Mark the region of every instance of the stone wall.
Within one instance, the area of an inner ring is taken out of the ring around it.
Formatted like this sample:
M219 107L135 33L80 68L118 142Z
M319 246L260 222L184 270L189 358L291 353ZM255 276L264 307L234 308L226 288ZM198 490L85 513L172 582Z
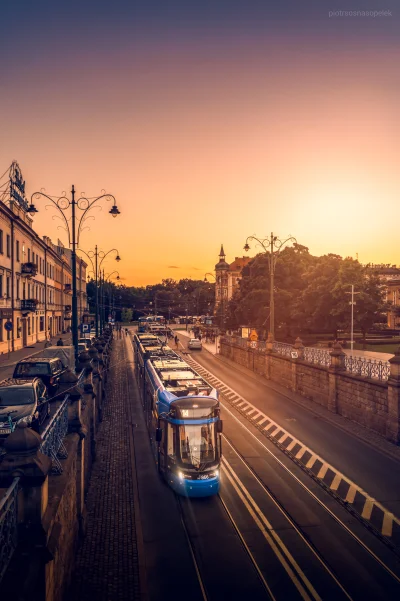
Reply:
M400 351L390 360L391 370L389 380L384 381L361 377L344 370L344 353L337 343L331 353L331 366L327 367L305 361L301 341L296 342L298 349L298 358L293 359L272 351L272 340L265 353L233 343L221 340L220 345L221 355L302 396L367 428L396 443L400 443Z
M63 472L59 474L52 473L52 461L39 451L41 437L29 428L17 428L6 440L7 451L0 465L0 487L8 487L12 481L17 469L21 476L21 482L18 505L19 516L18 545L1 584L2 596L22 601L62 601L72 573L75 554L80 538L85 533L85 499L89 484L92 464L95 459L96 434L101 415L104 387L112 342L107 338L80 357L85 376L78 384L76 376L70 373L65 382L65 389L70 395L68 407L68 432L63 441L66 452L60 462Z

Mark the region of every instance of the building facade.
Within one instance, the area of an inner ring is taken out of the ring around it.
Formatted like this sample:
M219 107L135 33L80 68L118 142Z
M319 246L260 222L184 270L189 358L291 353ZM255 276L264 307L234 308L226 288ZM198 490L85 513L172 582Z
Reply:
M72 316L71 309L72 282L71 255L69 249L64 249L60 242L54 245L48 236L40 238L32 228L32 219L27 211L28 206L24 195L25 187L19 166L14 162L10 170L10 181L0 197L0 354L30 346L51 336L55 336L70 329ZM86 263L77 258L78 288L80 295L78 302L79 318L87 308L86 285Z
M227 304L232 297L239 284L242 274L243 268L247 266L251 259L250 257L235 257L235 260L230 264L226 262L226 257L223 246L222 244L219 256L219 261L215 266L215 276L216 280L215 289L215 311L219 306Z
M385 299L390 306L387 315L387 326L391 329L400 329L400 268L395 265L385 264L369 264L365 266L374 273L378 275L385 287L386 298Z

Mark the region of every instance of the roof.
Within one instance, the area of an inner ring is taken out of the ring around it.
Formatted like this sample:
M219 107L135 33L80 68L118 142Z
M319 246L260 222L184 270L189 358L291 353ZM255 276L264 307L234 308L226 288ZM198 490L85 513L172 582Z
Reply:
M251 260L251 257L235 257L235 259L229 266L229 271L241 271L244 267L248 265Z
M9 378L4 380L0 381L0 388L4 388L13 386L20 387L32 387L33 382L34 384L35 379L17 379Z
M44 357L40 356L38 357L33 357L21 359L18 363L48 363L55 360L60 360L59 357Z

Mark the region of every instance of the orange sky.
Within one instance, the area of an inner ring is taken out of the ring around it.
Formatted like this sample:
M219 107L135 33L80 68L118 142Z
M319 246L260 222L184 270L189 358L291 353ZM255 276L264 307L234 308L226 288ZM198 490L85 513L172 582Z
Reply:
M191 44L189 35L177 41L166 35L135 39L126 34L116 47L103 41L80 47L79 42L70 45L44 46L31 56L22 54L17 71L6 73L2 80L9 92L1 95L2 133L0 172L16 158L26 179L28 195L44 186L51 195L74 186L92 197L101 193L102 187L116 196L122 216L114 220L106 214L110 207L103 205L81 241L85 251L97 244L105 251L117 246L123 262L108 262L106 272L117 268L127 285L146 285L166 278L203 278L206 271L212 271L222 242L229 261L244 254L243 245L248 234L294 236L314 254L335 253L359 257L361 262L400 263L398 247L399 137L399 45L369 32L355 37L335 30L325 41L300 30L294 36L283 29L240 39L230 34L215 39L200 32ZM43 209L45 203L37 202L36 230L53 238L66 239Z

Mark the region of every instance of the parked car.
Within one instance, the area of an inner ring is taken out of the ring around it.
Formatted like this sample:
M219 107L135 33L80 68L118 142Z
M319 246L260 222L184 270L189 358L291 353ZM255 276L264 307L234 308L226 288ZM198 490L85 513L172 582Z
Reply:
M13 375L13 378L18 379L29 379L40 378L46 386L50 398L55 396L58 390L61 376L65 371L66 369L60 359L55 357L52 358L40 357L30 358L21 360L16 364Z
M78 353L80 353L86 351L88 348L88 346L84 343L78 342Z
M88 349L91 345L91 339L88 335L88 337L82 337L78 339L78 344L84 344Z
M201 350L202 348L202 343L199 339L195 338L193 338L189 340L188 344L188 348L191 349L197 349Z
M13 379L9 378L0 382L0 444L11 432L11 428L7 418L9 414L13 424L24 422L39 432L39 427L50 414L50 407L48 395L46 387L40 378L26 379Z

